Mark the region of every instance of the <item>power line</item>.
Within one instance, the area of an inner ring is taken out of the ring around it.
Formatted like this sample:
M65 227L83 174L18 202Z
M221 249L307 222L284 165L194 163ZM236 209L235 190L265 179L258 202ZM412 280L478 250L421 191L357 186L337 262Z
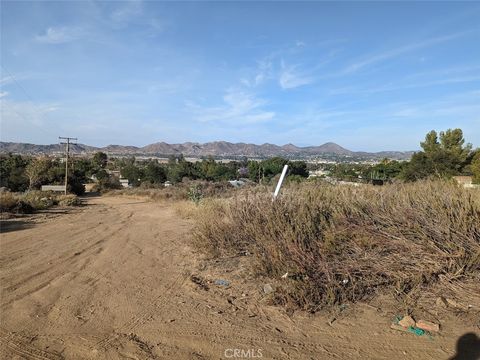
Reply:
M17 79L4 65L0 64L1 69L6 72L21 91L23 92L26 97L30 102L41 119L42 120L46 122L46 120L43 115L42 110L36 105L34 100L33 99L28 93L26 90L20 83ZM32 124L42 131L46 134L50 136L53 134L48 132L44 129L44 128L35 123L34 121L30 120L26 117L18 112L17 110L13 109L14 112L28 122Z

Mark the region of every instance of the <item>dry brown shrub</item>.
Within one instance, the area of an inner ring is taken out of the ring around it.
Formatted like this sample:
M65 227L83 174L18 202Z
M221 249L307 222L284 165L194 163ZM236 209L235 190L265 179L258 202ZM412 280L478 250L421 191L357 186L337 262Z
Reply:
M285 189L282 197L273 202L269 192L244 193L228 202L213 202L203 208L195 230L196 244L214 256L237 254L246 250L254 254L256 274L278 279L285 273L289 274L275 297L278 303L294 303L298 306L310 310L326 305L364 299L382 290L393 289L398 294L408 294L418 288L435 284L440 278L451 280L480 275L480 204L478 191L469 191L450 182L426 181L412 184L395 184L378 187L369 186L355 187L314 184L293 185Z
M172 200L174 201L189 200L189 190L196 185L204 198L221 197L226 197L231 195L234 191L231 185L226 182L189 181L184 181L184 182L167 187L159 186L152 188L145 187L129 188L118 190L112 190L107 193L109 195L118 195L135 197L140 198L147 198L153 201L159 201Z
M0 211L4 212L9 211L15 207L17 205L18 199L13 193L9 192L0 192Z

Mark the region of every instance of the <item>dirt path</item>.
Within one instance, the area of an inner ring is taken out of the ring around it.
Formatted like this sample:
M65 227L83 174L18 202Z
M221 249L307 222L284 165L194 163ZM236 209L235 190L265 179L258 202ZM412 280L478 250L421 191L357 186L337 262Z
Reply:
M173 209L166 205L125 198L90 198L88 206L31 226L12 223L4 229L0 242L1 320L0 328L1 354L4 359L197 359L248 358L283 359L447 359L454 354L456 340L464 333L475 330L453 320L440 336L431 339L389 330L389 317L367 306L359 306L350 317L328 325L325 317L300 314L289 317L281 309L246 301L247 307L235 302L220 291L203 291L189 280L198 265L198 257L189 246L191 223L179 218Z

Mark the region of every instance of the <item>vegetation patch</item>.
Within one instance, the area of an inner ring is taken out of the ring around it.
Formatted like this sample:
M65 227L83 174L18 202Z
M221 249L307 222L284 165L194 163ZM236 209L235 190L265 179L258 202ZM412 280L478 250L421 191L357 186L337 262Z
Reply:
M107 193L110 195L118 195L140 197L146 197L154 201L175 200L189 200L197 204L204 198L218 198L232 196L235 190L228 182L213 182L196 180L198 181L189 181L187 180L173 186L166 187L162 185L144 184L135 188L127 188L119 190L112 190Z
M313 312L323 306L361 300L385 290L393 290L399 295L410 294L417 289L433 286L442 278L453 281L470 277L480 277L480 196L478 190L467 190L449 181L424 181L415 183L395 184L379 187L370 186L354 187L307 183L287 187L282 197L273 202L270 192L245 194L227 202L209 202L199 211L195 233L196 245L213 256L218 257L247 252L253 254L255 275L279 280L280 285L275 292L275 301L280 304L290 304Z
M0 211L5 212L21 214L25 214L32 213L37 210L43 210L56 205L67 206L77 206L81 205L81 201L77 196L72 194L66 195L60 195L52 192L32 191L23 193L1 192L0 195Z

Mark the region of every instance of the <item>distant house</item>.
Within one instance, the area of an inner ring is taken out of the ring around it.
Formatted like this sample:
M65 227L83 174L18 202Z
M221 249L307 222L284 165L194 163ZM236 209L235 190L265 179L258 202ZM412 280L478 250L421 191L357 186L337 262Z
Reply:
M116 177L119 178L121 177L120 171L116 170L112 170L106 169L106 171L108 174Z
M65 192L65 185L42 185L41 187L41 191L46 191L61 192Z
M168 187L172 186L172 183L170 181L166 181L164 184L164 187Z
M120 178L119 181L122 186L122 187L127 188L129 187L129 183L128 179L124 179Z

